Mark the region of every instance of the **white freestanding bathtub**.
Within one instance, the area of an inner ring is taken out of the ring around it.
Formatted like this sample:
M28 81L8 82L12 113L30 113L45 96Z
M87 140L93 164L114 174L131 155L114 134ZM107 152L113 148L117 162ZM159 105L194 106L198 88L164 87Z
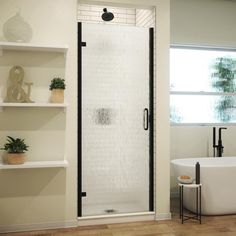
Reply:
M202 214L207 215L217 215L232 214L236 214L236 157L216 157L214 158L195 158L177 159L171 161L174 171L176 178L181 175L187 175L191 176L195 179L195 166L196 162L200 162L200 180L202 184ZM196 194L194 189L185 188L184 193L184 206L191 211L195 212L195 198Z

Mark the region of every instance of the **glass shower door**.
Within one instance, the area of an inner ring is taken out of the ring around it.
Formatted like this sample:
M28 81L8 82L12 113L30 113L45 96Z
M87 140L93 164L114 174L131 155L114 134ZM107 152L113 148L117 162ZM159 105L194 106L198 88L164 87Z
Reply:
M82 216L91 216L98 215L143 212L149 211L150 183L149 179L150 169L149 163L150 159L149 152L149 105L150 96L149 77L149 29L136 27L82 23L82 41L86 42L86 46L82 50L82 160L82 192L84 192L82 200Z

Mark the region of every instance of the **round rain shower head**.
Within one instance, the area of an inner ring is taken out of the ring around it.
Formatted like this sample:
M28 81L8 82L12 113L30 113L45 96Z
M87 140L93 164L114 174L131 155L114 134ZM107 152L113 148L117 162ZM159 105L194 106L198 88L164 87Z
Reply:
M104 13L102 15L102 19L105 21L110 21L114 19L114 17L113 13L107 11L107 8L104 8L103 11Z

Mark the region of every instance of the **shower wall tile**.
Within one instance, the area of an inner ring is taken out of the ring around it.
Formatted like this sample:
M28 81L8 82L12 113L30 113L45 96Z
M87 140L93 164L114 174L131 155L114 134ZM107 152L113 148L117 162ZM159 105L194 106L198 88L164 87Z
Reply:
M155 25L155 9L136 9L136 26L147 27L154 27Z
M116 14L122 14L126 15L127 14L126 11L127 13L126 8L111 8L113 7L109 8L109 11L114 12Z
M127 19L123 18L118 18L117 16L116 21L116 23L121 23L126 24L127 23Z
M118 13L117 16L118 18L129 19L135 19L134 15L126 14L126 11L123 12L125 13L120 14L122 13Z
M97 5L85 5L90 7L91 12L101 12L101 6ZM80 4L78 5L78 9L81 9L81 5L82 6L84 5Z
M108 7L108 12L109 11L111 11L114 15L114 19L110 22L104 22L101 18L101 16L103 12L103 8L107 7L107 6L92 5L84 4L78 4L78 10L77 8L78 17L78 21L81 22L97 23L106 24L114 24L131 25L135 26L136 20L136 13L135 9L130 8L112 7Z
M132 14L133 16L134 12L133 9L126 9L126 13L128 14Z
M81 15L80 17L80 21L89 21L91 17L86 15Z
M130 24L135 24L136 23L135 19L127 19L127 23Z
M80 4L79 7L80 10L83 11L87 11L91 10L91 6L86 4Z
M97 11L92 11L88 10L90 11L84 10L82 11L81 9L80 14L83 16L100 16L100 13Z

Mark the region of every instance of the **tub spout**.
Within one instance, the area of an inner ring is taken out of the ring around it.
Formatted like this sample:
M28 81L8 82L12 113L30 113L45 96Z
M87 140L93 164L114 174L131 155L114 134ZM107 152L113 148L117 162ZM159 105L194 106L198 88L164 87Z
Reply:
M222 157L224 147L222 143L222 129L228 129L225 127L221 127L219 128L218 139L218 143L216 146L216 129L217 128L213 127L213 146L214 158L215 156L220 157ZM216 149L216 153L215 155L215 151Z

